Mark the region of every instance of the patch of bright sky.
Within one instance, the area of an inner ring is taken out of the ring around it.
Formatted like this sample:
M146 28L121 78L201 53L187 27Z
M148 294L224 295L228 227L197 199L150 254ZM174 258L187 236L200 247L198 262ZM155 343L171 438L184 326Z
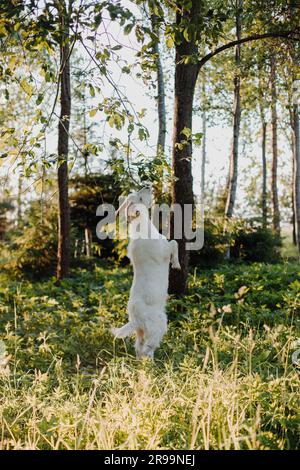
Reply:
M158 129L156 102L154 98L156 91L149 85L145 83L135 75L140 71L139 60L136 55L142 45L137 42L134 31L126 36L122 28L117 23L106 19L103 24L103 28L101 36L102 46L108 45L113 46L120 43L124 46L118 52L121 61L110 61L109 68L113 81L130 103L137 113L144 108L146 113L142 121L149 132L149 140L140 142L138 138L133 139L133 155L140 153L150 156L155 154ZM230 148L232 136L232 128L223 124L207 127L207 153L206 178L224 185L228 173ZM171 157L174 75L174 59L172 51L163 51L163 67L167 84L166 93L167 123L167 138L166 153ZM254 155L260 165L260 143L258 139L251 147L247 146L246 152L241 150L239 158L239 170L240 174L246 171L249 165L249 154ZM120 137L125 143L127 136L127 125L120 132L105 125L97 125L100 140L107 144L110 137ZM200 147L194 147L193 160L194 191L196 195L200 195L200 173L202 152ZM290 149L287 141L281 136L279 140L279 150L285 161L290 160ZM243 207L246 195L243 180L239 177L239 185L237 193L237 205ZM47 151L55 153L57 141L56 131L47 134ZM116 92L104 78L101 90L103 96L116 96ZM193 123L193 133L201 132L202 128L200 112L194 114ZM128 0L123 0L123 4L129 7L137 17L141 14L138 7ZM126 62L130 65L135 64L131 74L123 73L121 69ZM96 123L103 122L103 114L99 111L92 119ZM279 177L290 172L290 164L285 167L281 166ZM96 96L91 100L92 106L97 106L100 98ZM78 53L89 61L86 52L80 47ZM257 129L253 128L253 135L257 133Z
M137 111L144 108L148 111L142 121L149 131L150 136L147 143L135 141L138 150L151 156L156 145L158 126L156 103L154 98L156 91L146 86L141 80L136 78L135 74L139 71L138 60L135 56L135 51L140 49L140 45L136 40L133 32L129 35L124 35L123 30L115 23L110 23L109 28L112 35L116 41L124 45L121 57L130 64L136 63L135 72L129 75L121 73L118 64L111 63L113 78ZM207 158L206 173L207 177L221 184L225 183L229 167L229 157L232 138L232 128L223 124L207 128ZM174 76L174 58L172 53L164 53L162 61L167 85L166 101L167 115L167 155L171 155ZM249 155L255 156L257 163L261 165L261 150L260 141L257 136L252 145L248 145L244 151L240 144L239 167L240 174L247 172L249 165ZM193 147L193 163L194 191L196 195L200 195L201 163L202 153L200 147ZM284 160L290 163L291 153L288 143L284 137L279 135L279 154ZM246 195L241 177L239 181L237 196L237 205L242 207L245 202ZM200 113L194 114L193 121L193 133L202 131L202 123ZM290 173L291 164L279 166L279 178ZM136 11L134 11L137 16L139 15L137 8L133 6L131 2L123 1ZM253 135L258 135L258 128L253 128ZM126 129L122 129L123 137L125 137ZM279 190L284 190L279 182ZM112 129L112 136L117 135Z

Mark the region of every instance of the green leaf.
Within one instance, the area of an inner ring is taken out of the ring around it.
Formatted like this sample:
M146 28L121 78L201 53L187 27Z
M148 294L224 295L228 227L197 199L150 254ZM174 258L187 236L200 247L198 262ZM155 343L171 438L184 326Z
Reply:
M91 96L94 97L95 97L95 91L94 87L90 84L89 85L89 91Z
M113 129L114 125L114 119L113 115L111 115L108 120L108 122L111 128L112 127Z
M138 131L138 135L140 140L142 141L146 139L148 135L148 133L145 128L141 127L140 127Z
M131 32L133 28L134 24L127 24L124 28L124 33L125 35L129 35Z
M102 21L102 12L98 13L96 16L95 14L94 20L94 24L95 28L98 28Z
M49 71L48 70L45 74L45 80L46 82L50 82L51 80L51 75Z
M183 36L186 41L189 42L191 41L191 37L189 33L189 29L187 26L183 32Z
M190 129L186 127L181 131L181 134L185 135L187 139L191 136L191 129Z
M172 37L170 36L168 36L166 40L166 43L167 47L171 49L174 45L174 41Z
M32 96L33 92L33 87L28 83L26 79L22 79L21 83L20 83L22 88L28 96Z
M37 96L36 103L37 105L41 104L44 98L44 94L40 93L39 92L38 98Z
M89 112L89 116L91 117L94 117L96 114L98 110L98 108L93 108L95 109L91 109Z

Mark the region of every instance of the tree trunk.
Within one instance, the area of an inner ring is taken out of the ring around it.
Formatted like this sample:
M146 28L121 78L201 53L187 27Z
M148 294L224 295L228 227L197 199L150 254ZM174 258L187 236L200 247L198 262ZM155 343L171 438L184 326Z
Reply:
M86 252L86 256L87 258L91 258L91 248L92 238L91 229L89 228L85 228L85 240Z
M22 175L19 175L18 180L18 185L17 204L17 224L18 228L20 228L22 224L22 187L23 179Z
M267 202L267 159L266 155L267 139L267 124L265 120L264 112L261 107L261 125L262 129L261 146L262 171L262 190L261 197L262 219L262 227L267 228L268 221L267 220L268 215Z
M264 102L265 104L265 99L263 89L263 83L260 75L258 85L259 85L258 90L258 98L260 118L261 119L262 133L261 151L262 159L262 192L261 196L262 218L262 226L264 229L267 228L267 167L266 151L267 141L267 125L265 111ZM260 74L263 72L260 70Z
M69 129L71 110L70 77L69 46L68 40L69 31L66 9L61 16L61 22L62 30L60 50L60 88L61 86L60 103L61 109L58 130L58 188L59 206L58 229L58 253L57 276L59 280L69 275L70 255L70 214L68 192L68 158L69 136Z
M300 254L300 146L299 123L299 107L297 103L293 103L293 111L294 123L293 127L295 147L294 158L294 178L293 185L294 203L295 225L295 230L296 240L299 256Z
M262 224L263 228L267 228L267 171L266 150L266 146L267 128L267 124L263 118L262 123Z
M292 165L293 176L293 189L292 193L293 215L293 240L298 249L298 253L300 258L300 146L299 123L299 81L296 83L297 74L299 66L299 49L292 44L290 46L290 53L294 68L292 75L293 82L292 107L291 122L292 126L293 167ZM291 0L289 2L289 8L291 24L299 25L300 13L296 3Z
M277 130L277 98L276 75L276 60L273 52L271 55L271 103L272 125L272 193L273 215L273 228L275 233L280 237L280 215L278 195L277 181L278 159L278 153Z
M86 107L86 101L85 90L84 88L83 97L83 142L84 150L83 154L84 164L84 175L87 182L88 172L88 159L89 153L86 147L87 147L87 121L86 116L87 112Z
M207 127L206 104L206 92L205 79L205 75L203 72L202 91L202 131L202 149L201 172L201 203L204 204L205 194L205 176L206 156L206 151Z
M157 35L158 40L154 41L153 50L155 57L156 70L157 82L157 100L158 122L157 157L163 157L165 153L165 146L167 129L166 120L165 88L164 79L164 74L161 59L160 57L159 42L160 35L159 30L159 26L157 23L157 16L152 13L151 18L152 31ZM163 169L160 173L160 179L157 185L157 196L160 197L163 191Z
M233 138L230 159L230 164L227 199L225 209L225 214L227 218L232 218L235 204L238 178L238 163L239 141L241 114L240 89L240 70L241 50L241 46L237 44L235 54L235 62L237 70L234 79L234 107L233 111L234 115L233 122ZM236 0L236 32L237 40L241 40L241 24L243 4L243 0Z
M184 63L184 57L198 54L198 48L193 37L189 42L182 38L181 43L176 45L175 64L175 86L174 107L173 150L172 154L174 179L173 184L172 202L180 205L183 213L184 204L194 204L192 169L192 143L191 138L187 138L182 132L185 128L192 130L192 114L194 93L199 69L198 65L191 61ZM187 285L189 253L186 249L186 240L183 228L183 220L182 223L182 237L178 239L179 251L179 259L181 266L181 271L171 269L170 276L169 292L176 295L181 295L185 293ZM197 16L200 8L199 2L194 1L191 10L187 11L182 14L177 11L176 22L179 27L183 18L189 22ZM174 238L174 215L171 219L171 237ZM181 143L184 141L188 141L188 143Z
M295 140L294 125L293 110L293 106L291 103L291 110L290 114L291 118L291 127L292 131L291 136L292 160L292 192L291 196L292 202L292 239L293 245L297 246L297 239L296 220L296 216L295 209L296 211L295 196L295 175L296 151Z

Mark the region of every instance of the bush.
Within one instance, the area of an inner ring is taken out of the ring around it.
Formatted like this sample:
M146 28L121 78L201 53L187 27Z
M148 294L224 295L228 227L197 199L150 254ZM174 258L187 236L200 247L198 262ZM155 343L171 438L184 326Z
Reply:
M280 258L281 239L277 236L269 229L249 225L238 230L236 234L234 234L234 244L231 250L231 256L234 258L254 262L260 261L261 262L277 262Z
M224 259L226 248L226 238L223 234L223 228L221 223L215 220L209 219L205 220L204 227L204 245L202 249L198 251L190 251L190 263L193 267L197 266L212 267L222 262Z
M234 260L240 260L252 262L277 262L280 258L281 239L274 234L272 230L263 228L257 225L256 220L251 220L233 219L228 228L228 233L224 234L223 226L224 221L215 219L207 219L204 225L204 245L202 249L198 251L191 251L190 256L191 266L213 267L224 261L226 251L230 243L230 258Z
M50 220L27 227L24 228L23 233L14 239L12 247L12 256L10 261L6 265L7 269L17 275L24 273L33 277L39 277L54 274L57 256L57 221L53 214Z

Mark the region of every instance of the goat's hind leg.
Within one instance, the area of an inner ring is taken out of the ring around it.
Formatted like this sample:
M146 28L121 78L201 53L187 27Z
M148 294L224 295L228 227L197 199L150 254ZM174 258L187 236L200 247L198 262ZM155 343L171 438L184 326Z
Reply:
M145 344L142 350L141 357L148 358L153 360L154 358L154 352L156 348L149 344Z
M160 332L159 330L153 331L146 331L145 334L144 341L141 353L141 357L146 357L152 359L154 358L154 354L155 350L159 347L161 340L165 332L162 328Z
M136 339L135 344L136 358L138 359L142 357L142 354L144 342L144 331L141 329L137 329L136 332Z

